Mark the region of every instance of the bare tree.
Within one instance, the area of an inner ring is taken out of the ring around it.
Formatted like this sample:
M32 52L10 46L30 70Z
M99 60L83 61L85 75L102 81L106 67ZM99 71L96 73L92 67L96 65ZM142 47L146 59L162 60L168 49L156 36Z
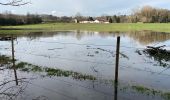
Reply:
M4 5L17 6L25 5L30 3L31 2L26 2L22 0L11 0L13 1L5 2L0 2L0 5Z

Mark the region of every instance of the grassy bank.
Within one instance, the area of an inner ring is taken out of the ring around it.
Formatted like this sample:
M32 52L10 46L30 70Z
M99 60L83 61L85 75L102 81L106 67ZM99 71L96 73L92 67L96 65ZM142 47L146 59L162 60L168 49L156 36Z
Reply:
M66 23L49 23L47 24L42 24L30 25L12 26L1 26L0 29L1 27L0 33L20 33L33 32L42 31L46 31L69 30L78 30L95 31L108 32L115 31L119 31L123 32L130 31L136 31L149 30L159 32L170 32L170 24L166 23L134 23L122 23L104 24L84 24Z

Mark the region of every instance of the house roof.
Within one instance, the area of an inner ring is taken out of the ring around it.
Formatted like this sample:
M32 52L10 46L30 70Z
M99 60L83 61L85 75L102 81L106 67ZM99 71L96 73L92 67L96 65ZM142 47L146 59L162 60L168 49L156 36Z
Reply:
M95 18L100 21L106 22L109 21L105 18L103 18L97 17L99 18Z

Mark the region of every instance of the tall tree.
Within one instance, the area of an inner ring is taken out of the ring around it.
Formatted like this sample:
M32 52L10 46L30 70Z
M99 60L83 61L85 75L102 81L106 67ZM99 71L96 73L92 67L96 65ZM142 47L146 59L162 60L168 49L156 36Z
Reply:
M113 23L113 21L111 17L109 19L109 23Z

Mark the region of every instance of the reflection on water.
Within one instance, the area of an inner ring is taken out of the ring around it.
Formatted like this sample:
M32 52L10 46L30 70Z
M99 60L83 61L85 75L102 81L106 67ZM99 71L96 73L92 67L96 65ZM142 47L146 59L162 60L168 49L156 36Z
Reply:
M159 32L155 32L145 31L142 31L138 32L134 32L130 33L132 32L128 33L128 36L134 39L134 40L139 42L140 44L145 45L151 44L157 42L162 42L166 41L170 39L170 34L168 33L161 32L163 33Z
M114 36L112 37L119 36L124 37L128 37L134 40L135 41L139 42L140 44L145 45L151 44L157 42L162 42L166 41L170 39L170 35L169 33L161 32L144 31L140 31L124 32L97 32L81 31L63 31L59 32L41 32L31 33L23 35L19 35L21 36L25 36L28 37L29 41L30 40L38 39L44 37L48 38L49 37L53 37L57 35L60 36L60 35L65 36L69 36L74 37L78 40L80 40L85 37L87 37L85 36L91 37L95 35L97 35L104 38L110 37ZM1 33L0 35L2 35Z
M134 40L135 41L139 42L140 44L145 45L151 44L157 42L162 42L166 41L170 39L170 35L169 33L161 32L144 31L140 31L124 32L106 32L102 33L104 32L99 32L79 31L69 32L71 31L63 31L59 32L36 32L36 34L34 33L30 33L26 35L23 36L26 36L31 40L38 39L44 37L49 38L47 37L52 37L57 35L60 36L60 35L65 36L70 36L74 37L79 40L80 40L85 37L87 37L85 36L91 37L95 35L97 35L104 38L110 37L114 36L112 37L119 36L124 37L128 37ZM24 35L20 35L22 36Z
M140 51L145 49L146 45L156 45L159 41L159 45L164 44L168 46L170 44L169 37L170 39L170 34L166 33L158 33L145 31L143 32L129 32L125 33L113 32L108 33L96 32L72 31L66 31L68 32L32 33L18 36L4 41L0 41L0 99L3 100L69 100L126 100L170 100L170 87L169 89L170 79L169 71L167 68L160 65L154 66L157 64L157 60L151 59ZM120 61L119 72L119 80L118 85L114 83L115 48L116 36L121 35ZM169 63L168 59L165 63ZM4 37L11 37L10 35Z

